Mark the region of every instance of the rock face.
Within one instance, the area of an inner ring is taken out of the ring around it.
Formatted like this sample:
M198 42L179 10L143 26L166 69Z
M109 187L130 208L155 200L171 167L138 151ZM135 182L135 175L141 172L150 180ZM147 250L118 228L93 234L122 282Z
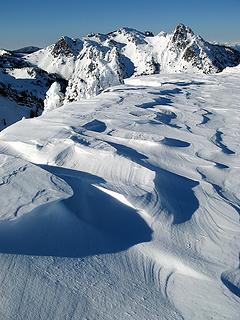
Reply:
M177 72L181 72L194 71L206 73L213 73L220 72L227 67L232 67L238 65L240 62L240 57L239 52L229 47L211 44L195 34L190 28L180 24L175 29L164 53L168 56L167 62L165 67L167 71L173 70Z
M66 94L66 102L76 101L82 98L87 98L94 96L98 94L105 89L111 86L117 85L123 83L123 75L119 58L119 54L118 50L114 47L110 49L95 42L85 42L83 49L78 57L76 64L75 70L69 82Z
M33 109L34 115L40 114L44 107L48 110L59 106L63 103L91 97L96 95L108 87L123 83L124 79L133 76L161 73L191 72L204 73L213 73L220 72L227 67L237 66L240 62L240 52L230 47L208 43L186 26L180 23L171 34L161 32L155 36L151 31L142 32L129 28L124 28L105 34L91 34L81 39L72 39L66 36L59 39L56 43L37 51L19 50L12 52L5 50L0 50L0 94L8 97Z
M58 81L61 83L64 81L55 74L50 74L38 67L23 59L21 55L13 52L8 52L0 55L0 95L6 97L20 105L23 105L29 107L31 111L31 115L37 116L41 114L44 108L44 100L47 92L53 82Z
M82 47L82 43L81 40L77 39L72 39L68 37L64 36L66 37L61 37L53 47L51 54L55 57L62 56L69 57L77 55L79 51Z

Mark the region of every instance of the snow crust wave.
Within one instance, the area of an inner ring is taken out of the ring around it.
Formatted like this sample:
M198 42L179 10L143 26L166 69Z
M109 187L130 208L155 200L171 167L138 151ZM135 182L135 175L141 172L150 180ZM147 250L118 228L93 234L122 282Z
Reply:
M6 319L123 319L232 319L238 319L240 308L239 242L240 238L239 217L240 194L239 190L239 159L240 147L239 88L240 74L236 69L234 73L226 72L216 75L192 75L182 74L145 76L127 79L126 84L107 89L97 97L68 104L33 119L23 120L3 130L0 135L0 155L8 169L0 169L0 195L8 205L7 216L4 210L0 212L0 282L2 287L0 313ZM19 200L29 205L18 215ZM27 168L27 174L22 176L23 168Z

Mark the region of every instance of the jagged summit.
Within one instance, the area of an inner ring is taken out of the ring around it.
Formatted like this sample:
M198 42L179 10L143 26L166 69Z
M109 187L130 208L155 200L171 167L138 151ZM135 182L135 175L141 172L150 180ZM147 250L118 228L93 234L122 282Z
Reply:
M192 29L188 27L181 23L182 24L177 25L174 31L173 32L172 41L176 43L177 46L181 49L185 48L189 43L191 38L193 38L195 35Z
M81 48L82 46L82 41L79 39L73 39L69 37L65 36L63 36L55 43L51 53L52 53L53 56L56 57L60 55L69 56L73 56L77 54Z
M239 54L232 48L227 50L224 46L215 46L202 39L200 36L196 35L192 29L180 22L175 28L172 33L168 34L163 32L155 36L150 31L142 32L132 28L124 27L106 34L93 33L81 39L74 39L64 36L51 46L46 48L40 58L38 52L28 56L33 63L38 55L38 65L48 71L57 73L67 79L71 78L77 58L82 56L84 46L94 46L95 50L104 51L108 51L115 47L119 53L119 55L123 69L129 68L124 73L128 75L137 75L161 72L195 72L212 73L222 71L225 67L237 65L240 61ZM135 65L132 72L128 71L131 64ZM49 66L46 65L46 57L50 54L48 60ZM67 65L69 65L69 69L67 73ZM96 55L100 57L102 54ZM99 44L98 48L96 44Z
M194 35L194 33L192 29L188 26L182 23L179 23L175 28L173 32L174 34L177 33L187 33L193 35Z

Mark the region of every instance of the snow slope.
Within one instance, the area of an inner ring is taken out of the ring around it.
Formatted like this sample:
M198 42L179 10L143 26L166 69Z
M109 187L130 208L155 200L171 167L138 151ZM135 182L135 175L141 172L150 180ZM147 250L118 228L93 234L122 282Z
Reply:
M3 319L152 319L195 319L238 320L240 311L239 224L240 189L239 184L239 89L240 73L236 71L214 75L191 75L181 74L145 76L128 79L126 84L107 89L97 97L67 104L58 109L48 112L37 118L21 121L2 131L0 135L0 153L6 167L1 170L0 195L8 206L7 215L1 210L0 237L0 273L1 295L0 314ZM20 202L29 203L19 217L15 214ZM25 176L19 168L29 168ZM43 196L35 196L44 188Z
M75 63L76 57L82 48L82 41L79 39L72 39L65 36L60 39L54 44L30 54L25 57L27 61L33 64L38 66L49 73L55 73L59 74L63 78L68 80L71 76L74 70Z
M27 119L30 115L30 109L24 105L20 105L13 101L12 101L6 97L0 96L0 131L7 127L7 126L11 125L17 121L20 121L23 117L27 117Z

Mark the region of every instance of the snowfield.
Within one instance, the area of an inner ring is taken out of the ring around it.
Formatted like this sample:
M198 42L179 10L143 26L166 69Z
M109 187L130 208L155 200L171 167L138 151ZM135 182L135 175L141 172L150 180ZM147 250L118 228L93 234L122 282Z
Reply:
M124 84L109 88L96 97L67 104L33 119L24 119L0 132L0 190L2 207L0 211L0 281L1 289L0 318L7 320L18 319L102 319L106 320L133 319L138 320L153 319L195 319L238 320L240 312L240 271L239 266L240 232L239 222L240 188L239 181L240 151L239 68L235 67L217 75L187 74L150 75L127 79Z
M30 111L30 110L27 106L21 105L20 105L14 101L12 101L9 99L5 97L0 95L0 130L3 130L6 126L7 125L11 125L17 121L21 120L24 117L29 117Z

